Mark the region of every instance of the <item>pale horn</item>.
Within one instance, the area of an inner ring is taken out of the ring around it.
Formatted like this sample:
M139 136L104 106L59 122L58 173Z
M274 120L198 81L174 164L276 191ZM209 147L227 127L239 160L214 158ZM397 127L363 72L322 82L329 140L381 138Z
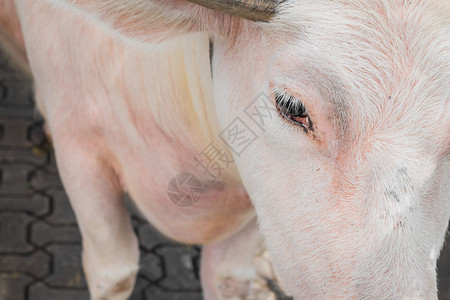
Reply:
M254 21L258 21L267 22L277 13L277 9L280 3L281 3L287 0L217 0L188 0L188 1L202 6L208 8L212 9L243 18Z

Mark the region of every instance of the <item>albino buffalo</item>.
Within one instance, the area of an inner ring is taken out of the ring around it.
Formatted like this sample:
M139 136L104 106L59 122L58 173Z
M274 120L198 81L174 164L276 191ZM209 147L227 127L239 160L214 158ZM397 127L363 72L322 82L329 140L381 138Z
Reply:
M125 299L130 295L138 268L138 246L121 195L128 192L141 212L160 232L180 242L203 244L201 275L205 299L247 299L264 298L251 283L257 275L252 259L261 250L258 227L273 261L274 269L286 294L296 299L363 299L436 298L436 261L442 246L450 214L450 146L450 3L445 0L212 0L113 0L14 0L0 0L1 38L5 48L17 50L16 61L29 65L34 78L37 103L53 141L59 170L79 223L83 240L83 263L92 299Z

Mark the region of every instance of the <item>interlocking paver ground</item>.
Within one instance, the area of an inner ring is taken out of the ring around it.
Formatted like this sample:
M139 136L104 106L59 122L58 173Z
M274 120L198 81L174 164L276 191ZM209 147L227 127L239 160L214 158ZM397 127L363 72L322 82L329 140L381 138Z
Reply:
M42 128L43 122L37 114L33 105L30 80L10 68L7 57L0 51L0 300L88 300L88 295L80 261L81 239L73 213L56 170L54 156L46 140ZM131 300L155 299L160 300L193 300L201 299L201 289L198 275L200 248L178 244L163 237L138 214L132 205L128 203L136 233L140 240L141 258L140 263L141 267ZM450 246L447 246L439 262L441 299L450 299Z

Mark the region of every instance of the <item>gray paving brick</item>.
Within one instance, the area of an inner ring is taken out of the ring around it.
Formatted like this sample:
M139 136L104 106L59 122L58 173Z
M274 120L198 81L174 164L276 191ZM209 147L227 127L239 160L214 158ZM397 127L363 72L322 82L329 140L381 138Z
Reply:
M30 143L34 146L40 146L44 144L48 144L44 130L42 126L41 122L34 122L32 126L28 128L28 139Z
M32 145L28 138L28 127L32 125L32 119L20 119L0 118L0 123L3 128L3 135L0 141L0 146L13 147L31 147Z
M0 211L17 211L26 212L32 214L36 216L42 216L50 212L50 198L37 194L33 194L25 196L0 196Z
M440 292L438 295L440 300L450 300L450 240L448 235L446 242L442 250L437 264L438 272L438 289Z
M200 285L198 280L195 276L194 259L198 255L198 251L191 247L185 246L186 247L181 246L177 247L163 247L155 251L164 258L166 275L160 282L161 287L172 290L200 290Z
M140 226L138 230L138 235L140 239L141 243L141 245L145 247L146 249L150 250L160 245L175 245L176 243L172 241L165 237L155 229L155 228L148 224L147 224Z
M146 295L147 299L156 300L202 300L202 296L201 292L192 292L188 291L180 292L167 291L154 286L150 286L146 291Z
M437 266L439 271L438 274L443 277L449 277L450 279L450 242L449 237L447 237L447 241L444 246L441 252L441 254L438 260Z
M49 273L50 263L50 256L42 251L36 251L31 254L26 256L20 255L6 255L0 256L0 264L2 272L18 272L31 274L37 277L43 277Z
M46 220L53 224L76 224L76 219L67 196L63 190L51 190L46 193L52 198L53 209L52 213Z
M152 253L142 254L140 261L140 274L150 281L154 282L161 279L164 275L162 267L163 267L163 263L161 258Z
M57 167L56 160L53 149L51 149L51 155L50 155L45 167L46 170L54 173L59 174Z
M26 226L32 219L32 218L23 213L0 213L0 252L6 252L11 254L18 253L26 253L32 251L34 248L27 241L27 230Z
M14 76L15 77L4 78L1 80L0 87L0 104L3 106L7 106L25 108L29 108L33 107L32 98L32 88L30 82L26 78L22 77Z
M33 192L28 183L28 176L35 167L33 165L20 163L15 163L11 164L1 163L0 166L1 175L0 182L0 194L28 194Z
M9 62L11 59L10 53L8 53L3 49L1 45L0 46L0 70L5 69L7 69L9 72L8 68Z
M438 287L440 291L440 292L438 295L438 299L443 300L449 300L450 298L450 289L446 288L450 286L450 277L441 277L439 281L438 282Z
M25 118L31 118L36 114L35 109L31 107L26 109L19 107L0 106L0 117L8 117L15 116Z
M34 222L31 226L31 241L37 245L42 246L51 242L81 242L81 236L79 231L77 227L72 225L67 226L52 226L47 223L42 221L37 221L39 222Z
M14 81L26 81L31 82L31 79L27 78L30 77L19 70L17 70L17 69L12 61L8 61L5 63L0 62L0 80L1 82ZM0 53L2 51L1 47L0 49ZM0 55L0 61L1 59L1 53Z
M14 273L0 273L0 300L20 300L25 299L25 291L26 293L25 287L34 280L30 277L16 272Z
M47 286L40 282L31 286L29 290L29 300L89 300L89 295L86 290L68 289L59 289L52 287Z
M36 190L43 190L55 188L60 189L62 188L62 184L60 179L57 173L46 169L36 169L31 175L30 182L31 186Z
M38 152L36 148L2 149L0 147L0 163L24 163L36 165L42 165L46 163L47 159L47 155L42 153L36 154L33 152Z
M86 284L84 278L81 265L81 245L64 245L56 244L46 248L47 250L53 254L53 273L45 279L45 283L52 287L67 288L86 288Z

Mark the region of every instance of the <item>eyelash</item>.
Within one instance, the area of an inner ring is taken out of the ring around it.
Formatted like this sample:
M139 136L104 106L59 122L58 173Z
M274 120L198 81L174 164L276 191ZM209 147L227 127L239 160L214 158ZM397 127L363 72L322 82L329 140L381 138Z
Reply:
M275 90L274 94L277 107L280 114L283 118L287 120L291 123L302 128L306 133L309 131L313 131L313 125L310 119L310 117L303 103L297 98L283 91Z

